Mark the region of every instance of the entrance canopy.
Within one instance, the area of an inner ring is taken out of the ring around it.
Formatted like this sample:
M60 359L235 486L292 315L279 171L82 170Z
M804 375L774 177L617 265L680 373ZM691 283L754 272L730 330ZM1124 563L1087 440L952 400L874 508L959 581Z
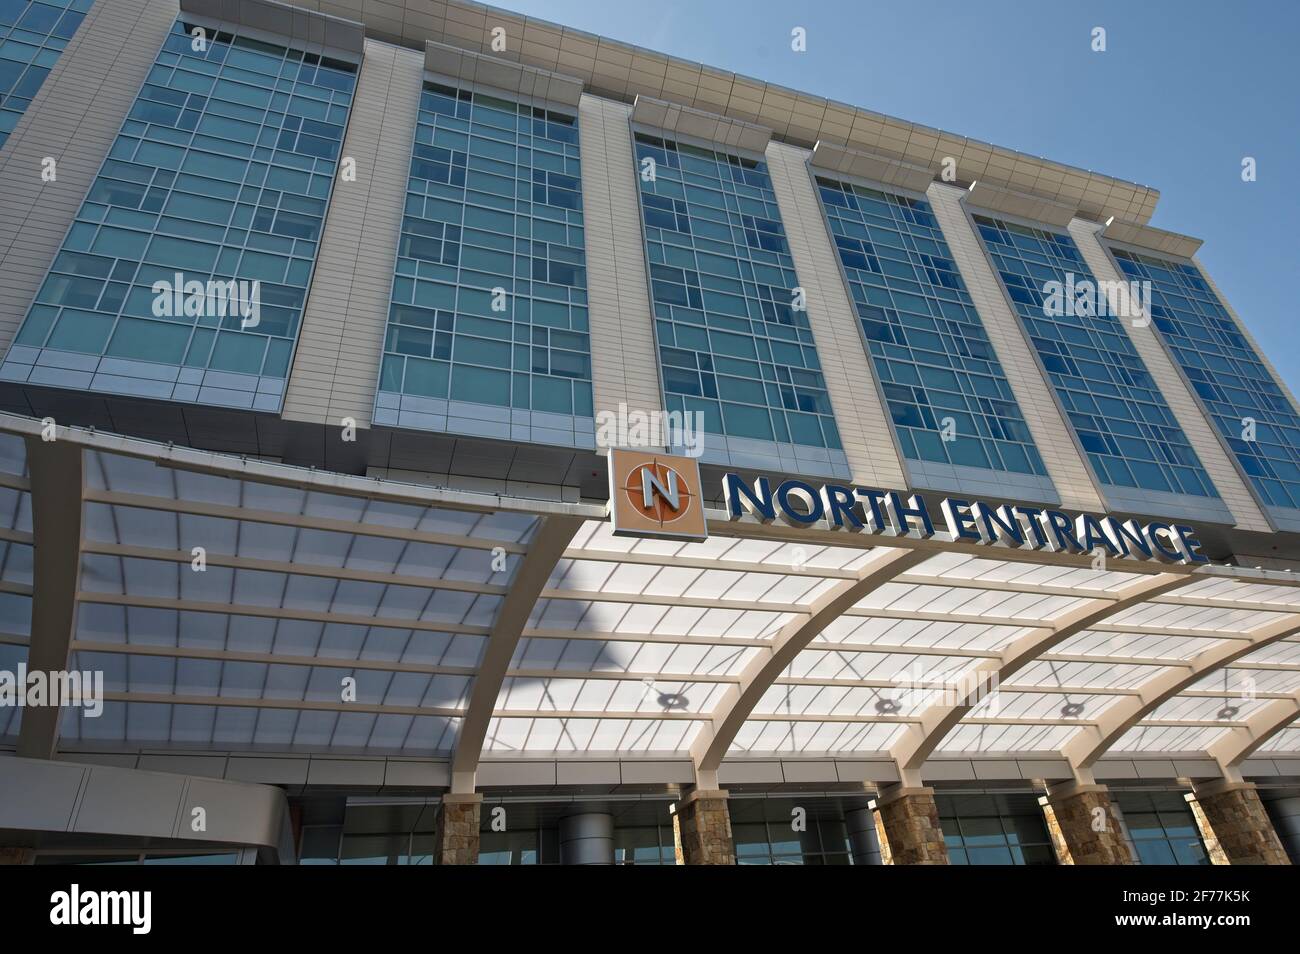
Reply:
M836 766L837 778L913 778L943 759L1037 760L1046 775L1086 778L1105 757L1166 755L1235 777L1248 757L1300 758L1300 588L1291 573L1219 566L1169 567L1119 560L1095 570L1087 557L987 548L935 538L861 537L736 522L710 511L709 540L687 543L612 536L603 506L500 497L335 474L162 445L0 415L0 670L66 669L104 673L102 713L74 705L53 719L40 709L0 708L0 736L26 756L64 750L358 753L445 759L457 788L471 787L489 764L623 760L690 766L702 785L753 759Z

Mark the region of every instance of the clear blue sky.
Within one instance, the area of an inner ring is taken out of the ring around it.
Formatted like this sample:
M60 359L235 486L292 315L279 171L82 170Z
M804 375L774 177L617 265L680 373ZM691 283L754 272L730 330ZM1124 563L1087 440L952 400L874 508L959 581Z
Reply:
M778 0L497 0L508 9L1156 188L1162 193L1151 225L1204 239L1199 258L1295 393L1300 391L1300 313L1296 298L1300 272L1300 5L1292 0L1092 0L1066 3L1059 0L843 0L797 3ZM796 25L807 29L808 51L800 55L790 50L790 30ZM1107 52L1091 51L1091 30L1098 25L1107 29ZM1242 157L1257 159L1257 182L1241 181Z

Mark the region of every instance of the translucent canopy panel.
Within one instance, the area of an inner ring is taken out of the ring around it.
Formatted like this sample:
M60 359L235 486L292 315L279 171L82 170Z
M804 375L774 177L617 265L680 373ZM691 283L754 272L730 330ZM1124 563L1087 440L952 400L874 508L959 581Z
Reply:
M209 699L223 698L274 701L296 701L343 707L345 678L351 681L354 692L348 694L347 708L386 707L415 707L442 710L460 710L465 707L470 676L372 669L342 669L336 666L312 666L223 659L79 652L73 654L73 669L103 672L105 692L149 696L165 695Z
M857 719L885 715L909 720L915 718L926 704L926 693L922 690L914 691L903 687L885 686L858 687L841 685L793 685L783 684L770 687L754 709L754 717L759 719L776 716L833 716Z
M1259 669L1232 665L1221 672L1209 674L1191 688L1200 691L1215 691L1249 698L1258 694L1265 694L1271 697L1290 695L1300 688L1300 666L1284 669Z
M1123 690L1133 690L1148 680L1171 670L1161 666L1128 663L1072 661L1056 661L1048 659L1036 661L1017 672L1006 686L1047 688L1073 686L1085 686L1098 689Z
M1158 706L1149 714L1148 721L1152 723L1170 722L1217 721L1225 723L1244 722L1266 705L1269 700L1256 696L1251 698L1241 694L1202 696L1179 694Z
M486 539L481 546L456 546L440 543L297 526L162 511L148 508L91 503L85 509L86 536L90 542L182 552L190 561L194 547L202 547L208 560L222 555L271 563L292 563L307 567L340 569L430 582L447 580L469 583L507 585L520 560L494 560L495 542Z
M943 754L1054 753L1058 752L1077 729L1071 725L975 724L967 722L958 725L937 748Z
M560 674L587 673L621 673L670 678L690 675L714 677L736 677L744 665L754 658L758 650L756 646L733 646L705 643L686 643L619 640L547 638L525 636L521 641L511 664L512 669L532 672L551 671Z
M584 716L626 713L651 714L672 714L691 713L705 716L713 710L725 688L725 683L660 680L596 679L511 677L505 681L497 703L497 711L513 713L550 712L578 713Z
M814 640L810 647L800 652L776 684L805 682L826 684L856 682L880 686L911 684L923 686L953 684L968 674L986 657L980 655L948 655L941 652L929 653L911 653L904 651L845 651L841 649L827 649Z
M736 608L713 608L677 605L673 602L652 602L630 599L618 600L542 599L538 600L527 627L537 633L563 636L572 633L598 633L616 636L634 636L724 637L728 639L749 640L771 637L793 618L795 614L773 610L747 610Z
M26 443L22 436L0 432L0 671L16 674L19 666L27 662L31 627L34 544ZM0 706L0 739L15 739L19 733L22 709L13 705Z
M1206 578L1189 584L1178 593L1179 597L1183 602L1212 601L1226 601L1232 603L1246 603L1265 604L1279 610L1300 609L1300 588L1293 585L1270 585L1246 582L1237 578Z
M563 560L552 576L549 588L552 597L565 598L572 594L592 594L605 597L642 597L649 601L669 601L680 604L691 602L715 604L742 609L749 605L770 609L791 606L806 606L833 587L835 580L805 575L761 573L664 565L660 566L584 560Z
M983 697L971 710L971 717L976 719L1018 721L1091 720L1100 717L1112 706L1124 698L1120 694L1109 693L1012 691L1004 688L1000 688Z
M1117 753L1197 753L1205 751L1233 727L1233 723L1225 722L1221 725L1139 725L1128 731L1112 746L1111 751Z
M1287 667L1300 668L1300 638L1289 638L1260 647L1242 657L1240 665L1249 665Z
M1300 726L1291 726L1282 730L1261 745L1258 751L1259 755L1269 755L1277 753L1285 753L1292 754L1300 752Z
M905 618L953 618L962 620L988 618L990 622L1009 620L1037 626L1044 625L1085 603L1088 598L993 590L982 590L963 587L925 586L890 583L880 587L849 610L852 615L901 615Z
M108 701L99 717L90 717L79 709L69 709L62 722L62 738L68 742L202 746L238 750L361 750L398 751L413 754L449 754L454 748L459 720L440 716L406 715L381 715L363 712L310 711L288 707L224 706Z
M1001 583L1031 591L1053 592L1061 591L1069 595L1087 595L1100 596L1140 579L1142 575L1113 570L1099 571L1092 568L1024 563L1006 559L982 559L954 552L936 554L904 577L909 580L926 578L952 585L959 581L983 584L994 590Z
M756 715L742 727L733 744L732 753L746 755L871 754L885 752L896 743L906 729L906 724L881 720L857 722L803 721L786 721L768 720Z
M286 618L275 618L152 607L82 602L79 608L75 638L79 646L111 647L117 645L250 655L265 654L287 659L296 658L400 664L406 667L426 666L474 671L481 657L485 636L395 625L371 625Z
M116 454L89 452L85 455L86 482L96 500L95 491L146 496L185 502L184 511L195 512L210 504L234 510L229 516L257 519L253 512L308 517L354 525L352 529L373 532L378 528L479 539L496 543L526 543L537 525L537 515L513 512L484 512L357 496L156 465L152 461Z
M28 659L28 633L30 629L31 597L5 593L0 593L0 672L17 673L19 667L26 664ZM20 729L22 709L13 705L0 706L0 739L13 739L17 737Z
M15 591L21 588L30 588L33 582L33 558L34 550L32 545L0 537L0 584L5 584L10 591Z
M1185 604L1171 599L1165 602L1150 602L1116 614L1108 625L1119 628L1183 629L1211 635L1232 635L1283 619L1283 613Z
M295 612L323 613L353 620L379 618L481 628L490 627L502 597L499 593L485 594L455 589L438 589L290 573L210 566L197 573L188 562L183 564L157 560L86 554L82 562L81 585L90 601L102 596L121 598L105 602L157 601L166 604L191 603L222 606L232 603L240 607L282 611L292 617Z
M856 615L838 617L813 642L813 648L827 648L821 644L834 644L844 648L864 649L877 646L913 650L928 649L969 651L984 656L992 656L1007 645L1034 632L1032 627L1017 625L1004 625Z
M298 485L182 469L143 458L89 449L83 456L86 474L79 593L71 665L104 673L107 707L98 719L77 711L62 720L62 738L83 743L163 744L445 753L451 751L497 614L540 523L535 513L486 510L329 492L303 481Z
M1130 631L1115 624L1104 629L1091 629L1083 631L1059 644L1050 654L1054 657L1092 657L1105 660L1119 657L1153 662L1181 662L1223 643L1226 639L1209 636L1165 635Z
M612 718L561 718L538 716L492 718L484 746L484 754L497 755L540 752L562 754L613 755L682 754L702 724L690 718L663 717L642 719Z
M614 536L607 521L587 521L574 537L570 552L584 551L584 556L600 560L602 553L611 559L616 554L661 565L684 565L685 561L701 562L708 568L729 568L801 571L814 575L846 578L870 561L870 550L859 547L844 547L791 543L768 539L716 536L701 542L684 542Z

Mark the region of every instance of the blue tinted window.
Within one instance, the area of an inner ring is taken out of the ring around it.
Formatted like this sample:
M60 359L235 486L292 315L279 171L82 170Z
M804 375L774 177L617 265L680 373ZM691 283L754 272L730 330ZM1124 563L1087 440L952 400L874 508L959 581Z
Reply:
M92 6L93 0L0 0L0 150L34 98L62 52Z
M991 470L1047 476L1021 412L927 201L818 177L818 187L859 320L904 456L911 460L954 464ZM951 418L955 440L943 441L944 418Z
M1152 793L1117 791L1111 796L1123 814L1124 821L1140 864L1196 866L1211 863L1200 835L1193 811L1180 794L1165 792Z
M422 94L390 308L376 415L376 422L553 443L590 444L594 439L584 242L576 116L428 82Z
M225 33L210 34L198 50L185 22L175 23L76 218L6 362L10 377L16 360L37 364L27 381L277 411L308 288L356 78L356 65ZM256 311L207 307L201 295L189 296L183 289L231 282L260 283ZM57 362L61 375L43 368L36 348L80 352L85 359ZM176 289L179 276L182 294L166 294L159 282Z
M639 175L651 289L667 410L702 412L705 430L713 435L805 448L792 458L806 469L835 473L846 465L806 311L792 307L798 283L766 163L639 133L635 134L638 172L648 158L654 161L654 176Z
M1048 308L1049 282L1064 288L1071 282L1096 282L1070 236L977 215L974 221L1100 483L1117 487L1218 498L1214 487L1118 318L1112 314L1081 314L1082 309Z
M1151 318L1261 498L1271 506L1300 509L1300 419L1289 399L1195 266L1114 248L1115 258L1125 274L1135 281L1151 281ZM1255 422L1253 439L1248 439L1247 417Z
M1056 858L1041 810L1032 795L986 795L936 795L936 806L950 861L954 865L1054 865Z

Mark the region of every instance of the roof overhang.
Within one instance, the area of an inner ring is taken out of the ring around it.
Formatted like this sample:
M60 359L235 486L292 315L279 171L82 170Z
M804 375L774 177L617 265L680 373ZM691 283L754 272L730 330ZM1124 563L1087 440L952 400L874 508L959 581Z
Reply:
M1227 774L1299 757L1300 587L1291 573L1224 566L1169 566L1117 560L1096 568L1087 555L982 547L945 538L855 534L740 521L710 510L708 540L693 543L612 535L604 506L458 492L233 457L0 415L1 669L12 670L66 643L67 669L104 673L103 713L67 707L59 724L58 748L297 755L451 762L453 788L513 777L515 764L691 764L697 779L744 779L744 764L818 765L862 766L861 784L969 758L988 768L1003 757L1040 763L1045 773L1095 773L1114 760L1189 759ZM46 545L75 548L76 617L70 634L34 603L32 566ZM32 480L52 448L79 453L85 478L75 483ZM79 543L46 534L41 521L61 507L81 512ZM0 734L18 743L39 722L0 709Z

